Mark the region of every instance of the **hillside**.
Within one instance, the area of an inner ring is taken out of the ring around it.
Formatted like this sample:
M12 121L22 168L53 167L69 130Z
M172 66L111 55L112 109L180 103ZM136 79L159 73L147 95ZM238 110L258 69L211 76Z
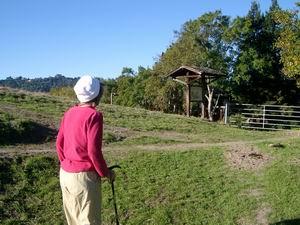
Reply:
M290 134L285 132L278 133L266 132L258 132L233 128L217 123L213 123L194 117L188 118L184 116L172 114L168 114L136 108L125 107L114 105L101 104L97 110L103 111L105 127L105 143L117 145L156 144L201 143L218 143L240 141L250 141L271 138L281 137ZM59 126L60 120L65 110L69 107L75 104L75 101L67 98L54 97L46 94L28 92L15 89L5 88L0 88L0 118L4 124L10 124L11 127L18 127L18 129L24 129L18 124L21 122L31 123L31 129L39 128L43 130L44 136L35 142L44 143L53 140ZM0 143L0 145L9 144L9 140L7 143ZM19 144L23 144L20 139ZM12 143L16 142L15 138Z
M35 92L49 92L51 88L61 87L68 86L73 86L79 78L72 78L64 77L63 75L57 74L57 75L53 77L41 78L35 78L31 79L23 77L15 77L17 78L7 77L6 79L0 80L0 86L12 88L16 88Z
M113 105L101 104L99 108L103 113L105 122L104 137L104 154L109 164L120 164L123 168L117 172L116 191L121 224L244 224L299 224L300 195L298 191L300 183L299 132L267 132L243 130L194 118ZM0 120L1 124L0 135L0 206L0 224L64 224L58 176L58 163L55 153L54 142L60 119L67 108L75 103L71 100L38 93L32 93L6 88L0 88ZM115 224L109 183L103 182L103 224ZM280 143L284 147L269 147L269 144Z

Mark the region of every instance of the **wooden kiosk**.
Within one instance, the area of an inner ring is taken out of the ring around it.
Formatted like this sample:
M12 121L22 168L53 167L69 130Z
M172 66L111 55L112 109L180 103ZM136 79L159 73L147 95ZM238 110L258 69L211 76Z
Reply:
M191 102L200 102L201 106L201 117L204 118L205 114L205 110L207 107L205 96L207 92L207 85L216 80L220 78L225 76L224 74L218 71L208 68L200 68L188 66L183 65L169 74L168 76L172 78L173 80L185 85L186 87L186 112L187 116L190 116L190 110L191 112L190 106Z

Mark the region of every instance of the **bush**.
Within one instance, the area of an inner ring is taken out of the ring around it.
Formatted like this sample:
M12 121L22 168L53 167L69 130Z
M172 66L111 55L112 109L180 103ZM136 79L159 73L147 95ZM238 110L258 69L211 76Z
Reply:
M231 123L235 125L239 128L241 128L243 124L243 122L244 120L242 115L240 114L236 114L231 116L230 117L229 121L231 121Z
M55 87L57 88L52 88L50 89L50 93L52 96L56 96L67 97L75 99L76 98L75 93L72 87Z

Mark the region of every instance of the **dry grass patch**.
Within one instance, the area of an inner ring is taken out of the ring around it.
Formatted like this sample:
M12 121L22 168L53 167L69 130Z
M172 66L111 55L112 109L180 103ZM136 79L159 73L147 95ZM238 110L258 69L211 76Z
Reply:
M272 157L265 153L260 151L259 149L253 146L248 145L246 144L241 143L229 146L228 147L228 151L225 152L225 156L229 163L235 168L240 170L257 171L259 170L272 160Z

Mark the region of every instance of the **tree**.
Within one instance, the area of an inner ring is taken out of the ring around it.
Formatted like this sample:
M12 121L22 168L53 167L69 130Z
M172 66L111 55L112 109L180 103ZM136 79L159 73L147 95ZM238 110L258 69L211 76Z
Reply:
M116 94L117 82L115 79L108 79L100 81L103 83L104 87L104 91L103 96L101 102L106 103L111 103L111 95L115 96L114 95Z
M15 78L9 77L4 80L0 80L0 85L9 87L22 89L30 91L50 92L51 88L52 88L68 86L74 86L78 78L68 78L63 76L59 74L58 73L55 77L41 78L28 79L20 76Z
M255 1L251 6L251 8L246 17L237 17L233 22L229 32L227 34L231 43L231 50L230 52L232 60L232 66L231 81L232 93L235 99L239 101L246 102L250 102L253 100L249 98L253 89L256 85L255 82L256 78L262 69L264 64L263 60L259 58L258 49L258 43L260 40L260 36L262 29L262 15L260 11L259 6Z
M298 10L292 11L280 11L278 10L275 14L275 19L280 25L280 35L275 44L276 47L280 48L281 61L283 65L283 72L287 77L296 79L299 87L300 85L300 27L299 12ZM300 1L295 4L300 8Z
M208 91L206 96L205 94L206 99L207 97L208 103L208 108L207 106L208 112L208 117L209 121L213 121L213 118L216 108L217 107L220 95L219 94L217 98L214 102L214 88L213 88L208 85L207 86Z
M284 96L291 94L291 90L295 90L295 85L291 82L287 81L281 72L282 66L280 59L279 49L274 46L279 34L279 29L278 24L273 18L274 13L281 10L276 0L273 0L270 9L263 15L257 2L253 2L249 11L245 17L239 17L234 20L231 27L227 33L227 37L231 44L231 50L230 52L232 60L230 76L230 87L233 98L240 102L261 104L267 102L281 104L288 102Z
M134 76L136 74L134 70L132 68L128 67L123 67L122 70L121 75L124 76Z
M169 79L165 79L164 84L162 91L163 108L163 111L167 112L176 113L183 113L184 111L184 91L185 87L182 85Z
M152 73L153 72L149 69L146 70L145 68L139 67L139 71L137 76L135 78L133 85L134 89L132 95L133 93L132 99L133 97L133 102L134 102L136 106L145 108L149 109L151 106L151 101L148 100L145 91L145 86L146 88L148 81L149 83L149 77L151 77Z
M227 65L228 59L226 55L227 47L223 41L222 37L229 24L229 17L222 15L221 11L216 11L214 12L206 13L195 20L190 20L183 25L180 32L176 32L177 40L169 46L169 47L157 60L153 68L156 73L162 75L166 75L180 66L185 65L200 67L210 67L225 72L227 71Z
M164 86L161 94L159 103L164 111L171 112L183 112L184 108L184 88L182 85L166 79L166 76L174 70L183 65L199 67L208 67L227 73L229 58L227 53L228 49L228 45L224 42L223 37L224 34L228 28L229 24L229 17L222 15L221 11L217 11L213 12L207 13L194 20L187 21L182 27L180 31L175 33L177 38L175 42L171 44L167 50L159 57L153 67L154 73L161 77Z
M135 78L131 76L126 76L122 75L116 79L116 87L115 92L116 94L115 99L115 103L121 105L133 107L131 106L135 106L135 102L134 104L133 99L134 84L133 86L134 80Z

